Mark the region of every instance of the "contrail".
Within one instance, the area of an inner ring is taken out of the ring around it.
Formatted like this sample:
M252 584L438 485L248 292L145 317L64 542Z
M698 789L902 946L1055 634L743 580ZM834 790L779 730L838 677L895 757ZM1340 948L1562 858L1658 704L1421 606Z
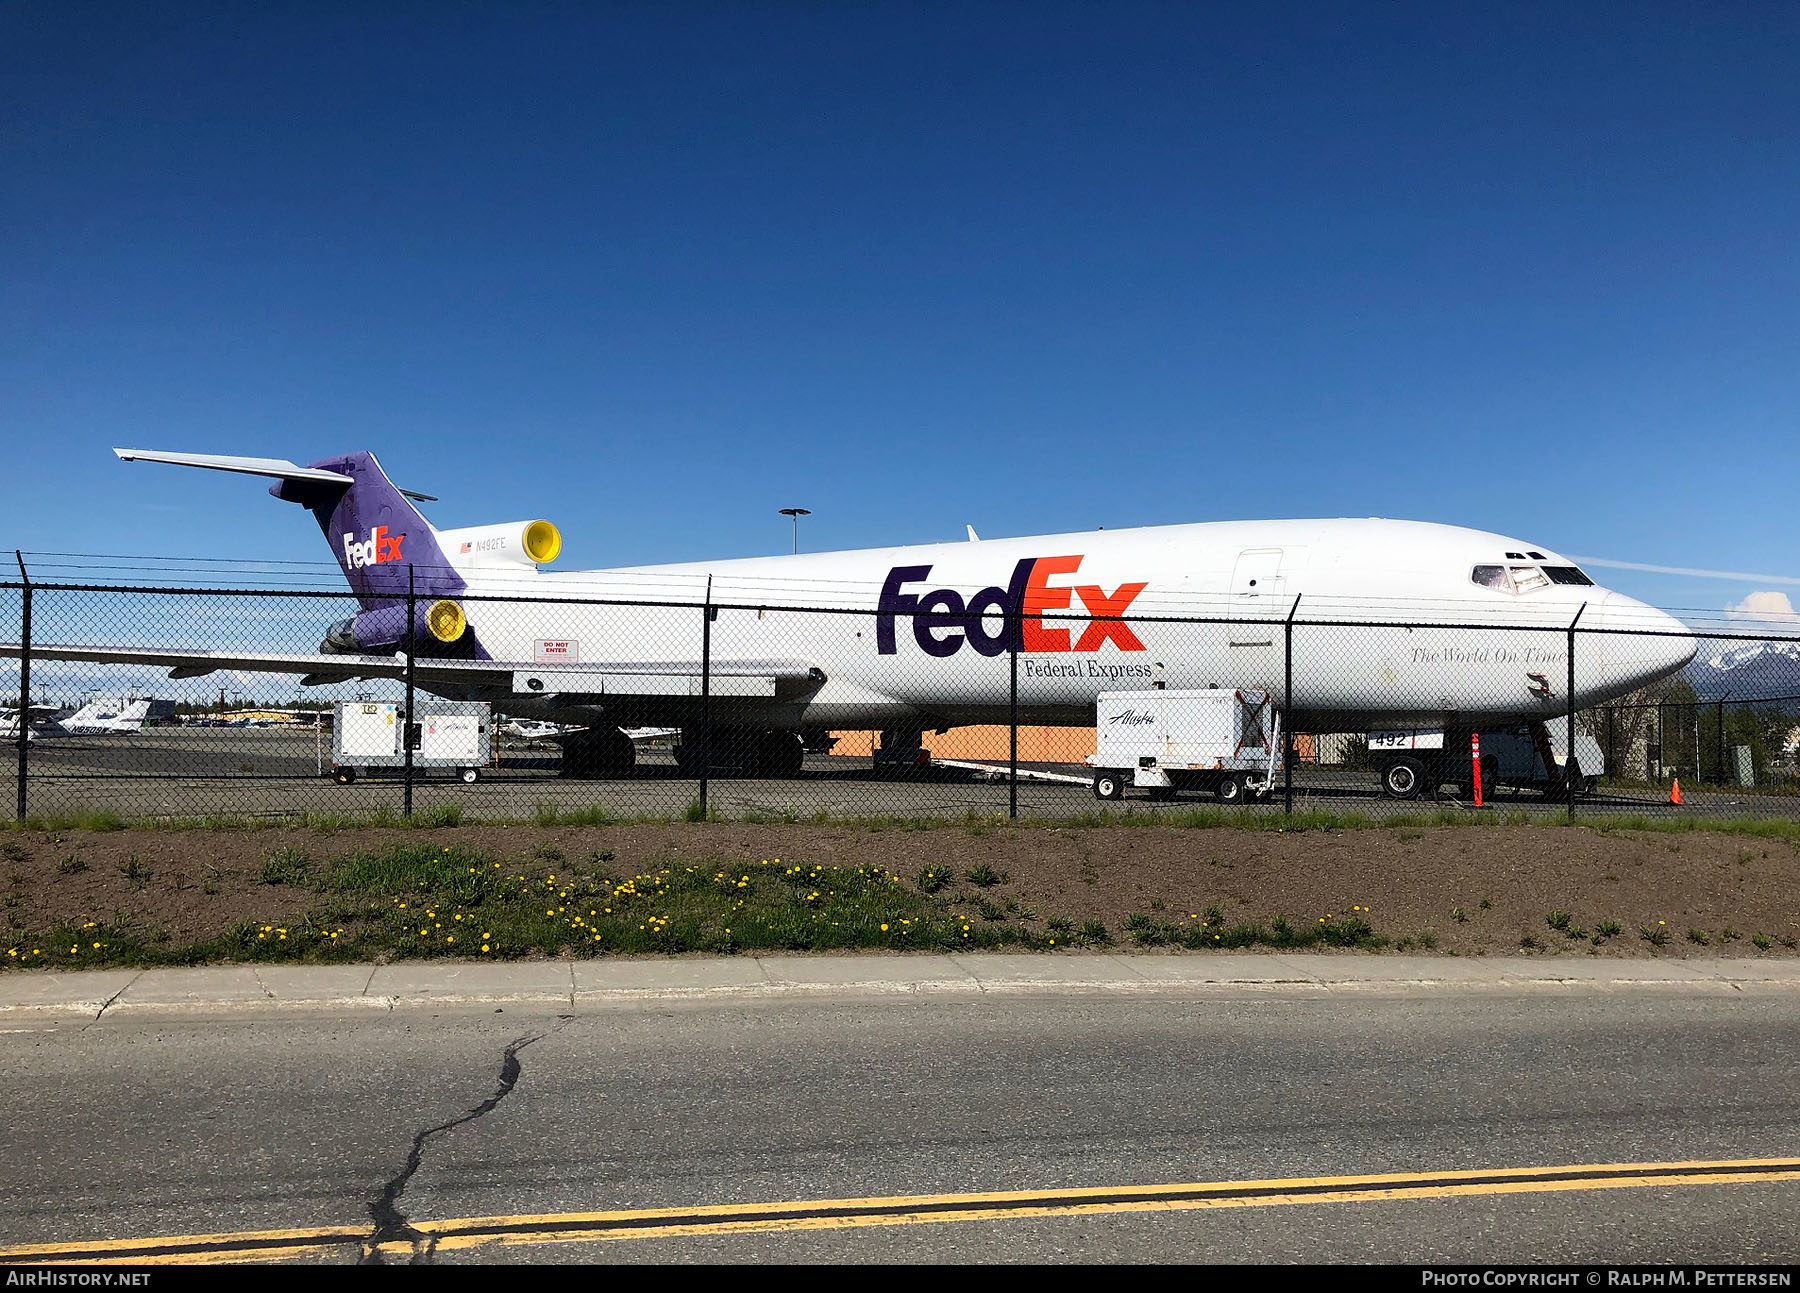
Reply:
M1792 585L1800 585L1800 577L1740 572L1673 567L1572 555L1571 559L1583 565L1587 565L1662 574L1716 579L1750 583L1766 583Z

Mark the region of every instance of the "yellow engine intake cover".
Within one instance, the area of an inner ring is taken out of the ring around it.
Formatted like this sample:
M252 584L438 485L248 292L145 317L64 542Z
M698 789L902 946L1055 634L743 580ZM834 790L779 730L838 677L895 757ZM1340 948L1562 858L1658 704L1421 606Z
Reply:
M458 603L447 599L434 602L428 610L426 618L428 628L434 637L445 643L454 642L462 636L467 626L466 614Z
M523 545L526 555L535 563L542 564L552 562L559 554L561 545L560 534L556 526L547 520L539 519L529 523L524 530Z

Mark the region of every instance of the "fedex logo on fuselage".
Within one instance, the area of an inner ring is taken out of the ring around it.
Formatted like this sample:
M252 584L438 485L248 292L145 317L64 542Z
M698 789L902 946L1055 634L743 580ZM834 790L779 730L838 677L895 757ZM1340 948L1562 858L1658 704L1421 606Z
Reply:
M906 592L907 586L928 581L931 565L892 567L885 581L878 602L877 641L879 655L896 654L896 617L910 618L914 640L925 653L940 658L952 656L966 643L984 656L999 656L1008 650L1008 624L1017 616L1021 653L1096 653L1108 640L1124 652L1147 649L1128 625L1118 619L1148 584L1123 583L1110 594L1097 585L1055 585L1051 578L1076 573L1084 557L1078 555L1021 559L1017 564L1006 587L986 587L966 600L954 589L942 588L920 593ZM1076 597L1091 620L1076 634L1069 623L1043 622L1043 614L1069 611Z
M386 526L374 526L367 539L359 542L353 534L342 535L345 566L352 570L401 559L401 547L405 534L391 535Z

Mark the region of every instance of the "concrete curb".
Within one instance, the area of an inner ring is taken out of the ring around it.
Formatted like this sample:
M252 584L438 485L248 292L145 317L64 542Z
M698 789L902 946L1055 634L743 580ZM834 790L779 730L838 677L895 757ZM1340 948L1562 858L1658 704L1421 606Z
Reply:
M0 1022L109 1021L279 1012L348 1013L529 1006L570 1012L679 1000L855 997L1067 995L1400 994L1455 992L1667 992L1732 994L1800 991L1800 960L1718 959L1658 960L1486 958L1218 953L1192 956L1107 954L1044 957L1006 954L822 956L519 962L407 962L384 966L232 966L183 969L23 972L0 976Z

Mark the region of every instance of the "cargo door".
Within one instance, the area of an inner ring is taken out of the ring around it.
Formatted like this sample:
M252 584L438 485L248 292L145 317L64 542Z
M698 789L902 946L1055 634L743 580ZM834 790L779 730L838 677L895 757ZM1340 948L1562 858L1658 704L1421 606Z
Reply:
M392 759L400 753L397 717L398 706L392 703L342 702L336 715L337 736L336 755L340 761L367 759Z
M481 763L483 759L480 743L480 721L475 714L428 714L423 716L419 757L427 763Z
M1235 690L1219 690L1166 693L1164 762L1168 765L1193 769L1211 769L1224 766L1233 754L1233 729Z

